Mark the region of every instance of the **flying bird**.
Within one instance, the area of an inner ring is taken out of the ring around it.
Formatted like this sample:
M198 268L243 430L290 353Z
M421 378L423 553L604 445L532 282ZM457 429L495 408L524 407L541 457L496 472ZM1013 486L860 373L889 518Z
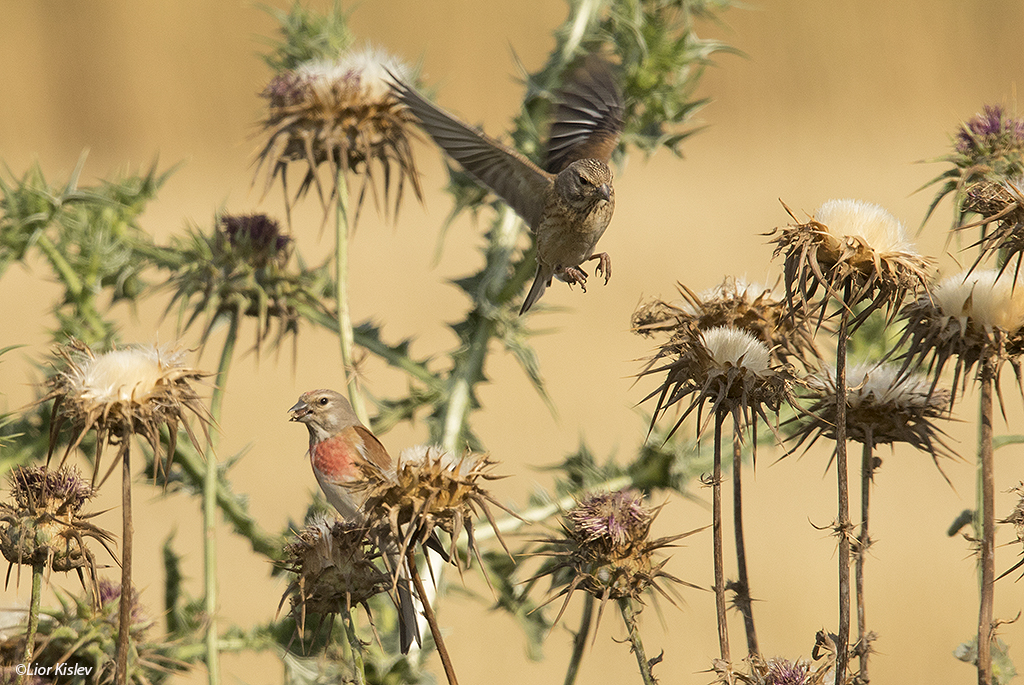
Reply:
M613 174L608 164L621 136L623 125L623 99L610 63L600 57L591 54L572 72L562 87L555 92L555 109L542 166L428 101L409 85L392 75L392 92L413 113L434 141L472 176L499 196L524 220L536 236L537 273L519 314L525 313L540 298L554 277L585 290L587 275L581 264L598 259L596 270L607 283L611 275L611 259L606 252L594 253L597 244L607 227L614 211Z

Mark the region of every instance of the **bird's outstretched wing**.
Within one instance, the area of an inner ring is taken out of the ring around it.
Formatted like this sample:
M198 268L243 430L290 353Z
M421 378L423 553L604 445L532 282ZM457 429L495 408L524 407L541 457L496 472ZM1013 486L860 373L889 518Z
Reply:
M393 94L412 112L436 143L471 175L489 188L517 212L531 228L535 228L543 211L551 176L519 153L464 122L430 102L410 86L391 74Z
M591 53L572 73L560 89L555 92L556 107L550 130L544 165L545 170L556 175L575 160L590 158L597 159L607 163L619 142L623 127L623 98L611 64L600 56Z

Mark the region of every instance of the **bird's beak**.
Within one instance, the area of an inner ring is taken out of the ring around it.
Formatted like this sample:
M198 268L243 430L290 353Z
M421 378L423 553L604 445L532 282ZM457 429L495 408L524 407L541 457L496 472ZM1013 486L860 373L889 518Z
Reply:
M603 199L606 201L611 201L611 187L607 184L603 184L597 189Z
M290 415L290 421L300 421L310 413L310 409L306 402L302 400L300 400L288 410Z

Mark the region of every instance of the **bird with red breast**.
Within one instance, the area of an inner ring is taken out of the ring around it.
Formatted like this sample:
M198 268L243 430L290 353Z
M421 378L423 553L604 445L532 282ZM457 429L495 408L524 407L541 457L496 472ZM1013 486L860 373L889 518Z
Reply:
M364 477L368 470L387 476L393 473L392 459L382 444L370 430L360 422L347 398L335 391L327 389L316 389L302 394L299 399L289 410L290 420L305 424L309 434L309 456L314 474L327 500L346 521L358 523L364 520L364 498L347 486ZM408 587L408 580L402 576L397 583L399 618L400 646L403 654L408 652L413 642L420 643L416 608ZM394 550L386 550L392 568L400 568L401 564Z
M524 220L536 236L537 273L520 310L520 316L530 309L556 277L570 285L579 284L584 292L587 275L581 264L598 259L597 271L607 283L611 275L611 261L607 252L595 253L596 246L611 220L615 203L612 172L608 165L623 131L623 98L610 63L600 56L588 54L554 94L554 114L542 166L435 105L393 74L391 87L395 97L407 107L435 142L473 177L500 197Z

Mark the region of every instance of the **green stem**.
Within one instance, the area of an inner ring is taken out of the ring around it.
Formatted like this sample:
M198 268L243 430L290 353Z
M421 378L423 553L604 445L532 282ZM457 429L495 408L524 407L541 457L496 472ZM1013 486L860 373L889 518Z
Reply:
M849 494L846 425L847 402L846 364L849 315L848 296L843 300L841 320L838 333L836 367L836 455L838 494L837 532L839 537L839 584L839 619L835 684L845 684L849 658L849 644L851 617L850 605L851 593L850 565L851 555L851 527L849 511Z
M855 564L855 586L858 633L859 681L866 684L870 681L868 667L870 649L867 641L865 588L864 583L864 568L867 552L871 543L869 532L869 518L870 492L873 476L873 440L869 438L863 443L861 475L861 521Z
M588 593L584 593L584 606L579 630L576 634L573 641L573 650L565 680L563 685L574 685L576 680L590 630L592 619L594 601L594 597Z
M50 262L52 266L57 272L63 284L76 300L82 295L84 287L81 280L76 272L49 238L44 233L39 233L36 238L36 244Z
M205 637L208 678L209 685L217 685L220 680L217 621L218 599L216 537L216 517L219 477L218 461L216 456L217 434L216 428L211 434L209 448L206 454L206 463L203 483L204 569L204 608L207 620ZM241 313L236 311L230 314L229 327L219 361L215 387L211 399L211 416L215 427L220 425L224 392L237 339Z
M983 358L981 369L981 439L979 447L979 460L982 496L980 506L982 521L981 560L981 578L977 657L978 685L992 685L992 674L991 648L994 629L993 621L994 607L994 486L993 431L993 393L994 375L991 361Z
M25 646L22 661L27 670L30 666L33 656L39 616L41 591L41 585L44 568L44 564L34 564L32 571L32 586ZM18 685L25 682L27 671L18 676Z
M644 685L655 685L657 681L653 678L651 662L647 659L636 623L636 613L630 599L626 597L618 600L621 613L627 628L631 649L636 657Z
M760 654L752 611L752 602L750 593L743 523L742 492L742 450L740 428L740 420L734 416L733 427L733 496L734 532L737 561L737 574L736 603L744 620L748 654Z
M356 608L353 607L342 613L343 621L352 656L352 664L354 675L354 681L356 685L365 685L365 671L362 653L362 644L358 636L356 629Z
M346 376L347 391L354 411L359 420L368 427L370 423L365 403L358 388L354 359L354 338L349 301L348 286L349 274L348 270L349 254L349 219L348 212L349 198L347 182L344 171L339 168L336 177L336 248L335 252L336 264L336 288L337 314L342 362Z

